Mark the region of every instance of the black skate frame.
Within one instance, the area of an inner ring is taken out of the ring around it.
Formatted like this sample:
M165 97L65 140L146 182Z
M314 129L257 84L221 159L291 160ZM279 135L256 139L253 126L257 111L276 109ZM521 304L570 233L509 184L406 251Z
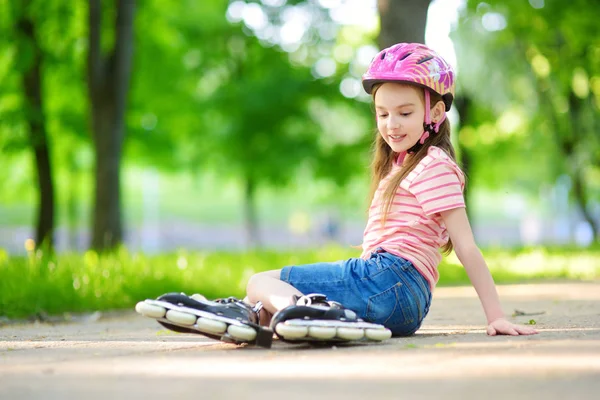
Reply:
M278 333L275 328L279 324L284 324L296 326L311 327L319 327L371 329L378 329L380 325L360 320L353 320L340 316L340 314L344 314L345 309L340 309L321 307L317 305L311 306L290 306L280 311L274 316L270 327L280 340L289 343L306 343L318 345L328 346L340 344L365 343L371 341L362 339L356 340L351 340L339 338L322 339L306 336L296 339L287 339Z
M145 300L149 304L162 307L168 310L172 310L194 315L197 317L203 317L212 320L223 322L229 325L248 326L256 330L257 334L256 338L251 341L243 341L233 338L226 332L223 334L214 334L185 326L177 325L165 318L154 318L161 325L170 330L181 333L188 333L199 334L217 340L229 343L240 344L246 343L270 349L272 345L273 333L269 328L247 321L243 322L239 320L196 309L187 305L194 305L195 300L191 299L190 304L185 304L187 301L180 301L181 306L162 300Z

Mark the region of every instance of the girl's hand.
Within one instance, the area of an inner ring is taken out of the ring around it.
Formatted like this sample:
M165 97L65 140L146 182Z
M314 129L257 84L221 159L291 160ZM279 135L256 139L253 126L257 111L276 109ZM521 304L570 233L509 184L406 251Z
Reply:
M503 318L498 318L490 323L487 328L487 333L489 336L502 335L510 335L514 336L521 335L528 335L537 334L538 331L530 327L519 325L514 324L510 322Z

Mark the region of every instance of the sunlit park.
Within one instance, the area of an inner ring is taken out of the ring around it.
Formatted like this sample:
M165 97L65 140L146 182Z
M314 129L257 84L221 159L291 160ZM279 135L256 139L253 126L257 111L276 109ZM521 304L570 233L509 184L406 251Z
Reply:
M173 2L158 0L0 0L0 398L207 398L267 397L348 399L445 397L456 398L593 398L600 386L600 182L600 3L595 0L184 0ZM507 320L539 330L534 336L486 336L486 317L472 281L455 251L442 258L430 313L414 335L365 344L291 344L275 338L270 350L227 343L191 333L177 333L135 313L136 303L171 292L198 293L209 299L245 296L250 277L260 272L301 265L360 257L371 198L371 167L378 130L373 97L363 89L362 77L380 50L401 42L428 44L456 70L456 92L447 115L457 162L466 177L463 195L473 235L494 280Z

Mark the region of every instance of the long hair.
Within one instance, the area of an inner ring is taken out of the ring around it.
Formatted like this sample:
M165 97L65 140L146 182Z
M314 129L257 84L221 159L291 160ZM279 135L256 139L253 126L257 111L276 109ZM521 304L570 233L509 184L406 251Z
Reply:
M430 135L416 152L411 154L399 171L391 178L386 187L382 199L382 225L385 225L388 214L397 191L400 184L427 154L430 146L435 146L442 149L456 162L455 152L450 139L450 124L447 118L441 125L438 133ZM398 156L385 141L380 133L377 131L375 137L373 148L373 160L371 165L372 175L370 197L371 202L382 179L386 177L390 172L392 168L394 160ZM431 108L440 101L442 101L442 97L430 90L430 103ZM451 240L449 240L442 248L442 252L446 255L452 251L453 247ZM375 101L375 96L381 84L375 86L372 92L373 101ZM424 93L419 89L421 100L424 104Z

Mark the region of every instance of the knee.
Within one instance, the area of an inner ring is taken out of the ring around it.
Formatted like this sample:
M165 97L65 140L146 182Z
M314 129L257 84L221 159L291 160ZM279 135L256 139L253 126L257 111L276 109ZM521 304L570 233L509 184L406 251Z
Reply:
M264 279L264 273L257 273L250 277L246 286L246 291L247 297L253 304L260 300L260 292L261 292L260 288Z
M249 279L246 286L246 297L250 302L255 303L256 301L254 297L255 287L257 286L257 282L260 278L257 276L260 274L253 274Z
M264 296L265 289L268 285L268 280L279 279L279 271L267 271L255 274L250 277L246 286L246 293L247 297L250 301L254 303L262 300L260 296Z

